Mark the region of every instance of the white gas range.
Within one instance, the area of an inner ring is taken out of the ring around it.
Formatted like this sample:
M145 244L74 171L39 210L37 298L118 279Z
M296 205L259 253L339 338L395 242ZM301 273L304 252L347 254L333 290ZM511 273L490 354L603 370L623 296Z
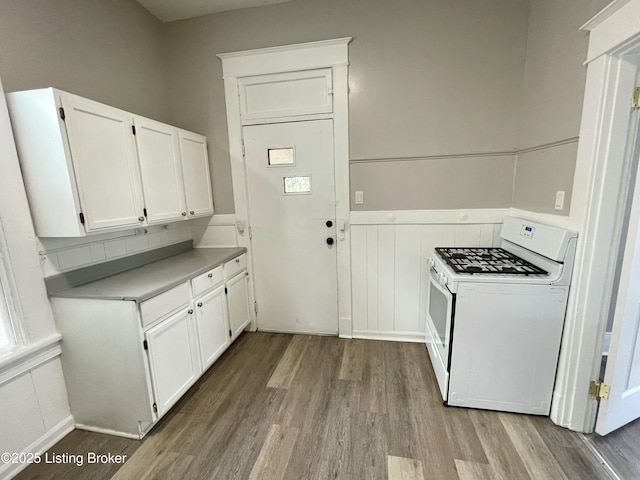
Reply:
M437 248L429 260L430 278L426 338L427 347L443 399L446 405L545 415L549 414L577 238L577 234L568 230L506 216L501 230L502 248Z

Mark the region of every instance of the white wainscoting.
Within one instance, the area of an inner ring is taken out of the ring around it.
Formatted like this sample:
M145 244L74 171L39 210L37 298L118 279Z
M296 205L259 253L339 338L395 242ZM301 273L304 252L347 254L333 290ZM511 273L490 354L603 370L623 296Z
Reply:
M55 335L4 359L0 364L0 412L3 412L2 427L0 431L0 452L19 454L42 454L67 434L74 428L74 421L70 412L60 359L60 336ZM10 478L29 465L23 463L1 462L0 467L0 478Z
M351 212L351 223L353 338L360 338L423 342L425 337L425 317L428 287L428 275L427 260L435 246L496 246L500 244L499 234L503 218L511 213L509 209L483 209L478 210L397 211L385 212Z

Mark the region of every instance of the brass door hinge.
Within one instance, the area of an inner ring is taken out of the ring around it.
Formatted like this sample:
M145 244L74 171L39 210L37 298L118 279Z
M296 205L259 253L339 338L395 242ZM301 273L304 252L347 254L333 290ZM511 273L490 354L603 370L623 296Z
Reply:
M610 386L601 382L597 381L591 381L589 387L589 395L595 396L600 398L607 399L609 398L610 390Z
M640 87L635 87L634 90L632 100L632 108L640 108Z

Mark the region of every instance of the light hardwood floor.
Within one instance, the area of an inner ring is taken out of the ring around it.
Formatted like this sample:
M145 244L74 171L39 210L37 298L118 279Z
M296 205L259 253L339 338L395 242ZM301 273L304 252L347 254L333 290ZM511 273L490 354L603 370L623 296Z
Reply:
M383 479L422 480L457 479L525 480L530 479L609 479L577 434L553 425L548 418L443 407L424 345L265 333L245 333L217 362L142 442L79 431L74 431L51 450L60 453L120 453L129 455L125 465L32 465L18 475L17 479L219 479L292 479Z
M598 451L621 479L640 479L640 419L639 419L603 437L597 434L589 435L589 439Z

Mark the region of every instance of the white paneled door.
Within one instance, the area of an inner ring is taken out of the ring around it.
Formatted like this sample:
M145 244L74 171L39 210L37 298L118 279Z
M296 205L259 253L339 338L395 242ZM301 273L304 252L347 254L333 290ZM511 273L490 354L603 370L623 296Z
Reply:
M595 429L597 433L604 435L640 417L640 182L637 177L630 208L626 238L623 248L622 261L614 313L613 329L610 348L605 371L604 383L610 386L609 398L601 398Z
M308 121L263 125L245 126L243 131L254 269L255 295L258 306L257 325L260 330L330 334L338 334L334 167L333 120Z

